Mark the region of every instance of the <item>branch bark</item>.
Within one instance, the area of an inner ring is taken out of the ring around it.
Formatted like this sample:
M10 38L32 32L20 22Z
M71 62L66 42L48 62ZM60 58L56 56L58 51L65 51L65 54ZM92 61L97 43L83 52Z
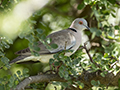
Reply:
M24 88L28 85L32 83L43 82L57 81L61 82L65 82L66 80L65 81L62 77L61 79L57 74L43 74L39 75L33 76L27 78L18 84L15 90L24 90Z
M103 77L100 75L101 71L91 72L93 73L87 72L89 71L85 71L80 75L79 75L77 79L71 77L72 80L82 81L80 82L84 83L84 88L82 90L86 90L87 90L92 87L91 82L91 80L95 80L95 81L99 80L102 85L103 83L106 87L109 86L118 86L118 80L120 77L120 72L115 76L111 73L106 74L106 75L107 76ZM16 89L14 90L24 90L24 88L28 85L32 83L43 82L57 81L62 82L67 82L66 80L62 78L57 74L42 74L40 75L32 76L25 79L17 85ZM75 87L71 86L69 86L73 88L69 89L65 89L67 90L81 90L81 89L78 88L78 87L75 89Z

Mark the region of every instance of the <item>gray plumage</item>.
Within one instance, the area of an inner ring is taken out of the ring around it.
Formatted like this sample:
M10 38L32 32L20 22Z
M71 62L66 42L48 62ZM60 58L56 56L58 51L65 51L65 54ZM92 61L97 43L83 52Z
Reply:
M81 18L78 18L74 20L69 28L64 30L59 31L51 34L47 36L47 38L51 38L53 40L49 43L52 44L57 44L58 46L58 48L54 49L52 49L48 50L44 44L39 41L38 43L38 47L40 47L40 51L39 52L40 56L36 57L34 55L33 57L29 48L24 49L17 52L14 54L21 55L11 61L10 60L10 64L15 63L19 63L28 61L32 60L33 61L43 61L44 63L45 59L47 59L52 58L53 54L66 49L67 50L69 49L74 51L71 54L70 52L65 54L65 55L69 56L73 54L79 47L81 43L82 40L81 31L87 28L88 29L90 28L87 25L87 23L85 19Z

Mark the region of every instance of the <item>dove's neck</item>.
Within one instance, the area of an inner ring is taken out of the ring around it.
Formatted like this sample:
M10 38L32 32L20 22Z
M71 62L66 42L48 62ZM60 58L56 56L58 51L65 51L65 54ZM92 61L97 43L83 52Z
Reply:
M70 27L68 28L72 28L78 31L82 31L82 30L79 26L72 23Z
M76 39L76 43L74 47L72 49L75 51L73 53L78 49L82 42L82 31L77 29L73 27L69 27L74 29L78 32L70 31L75 38Z

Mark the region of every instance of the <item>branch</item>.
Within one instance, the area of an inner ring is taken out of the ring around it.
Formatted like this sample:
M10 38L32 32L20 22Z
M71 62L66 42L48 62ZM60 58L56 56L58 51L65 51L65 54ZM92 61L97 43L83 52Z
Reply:
M64 80L64 79L59 77L58 75L54 74L41 74L43 75L38 75L29 77L24 80L18 84L15 90L24 90L24 88L28 85L32 83L42 82L46 82L55 81L66 82L66 80Z
M105 77L103 77L100 75L101 71L99 70L95 72L82 71L84 72L76 78L73 78L73 76L71 76L71 80L75 80L80 81L83 83L84 83L84 87L83 90L87 90L92 87L91 82L91 80L95 80L95 81L99 80L101 84L108 86L118 86L118 80L120 77L120 72L115 76L111 73L106 74ZM67 82L66 80L62 78L57 74L43 74L39 75L33 76L27 78L18 84L15 90L24 90L24 88L28 85L32 83L43 82L57 81L62 82ZM73 88L69 89L70 90L82 90L80 89L75 89L75 87L71 86L69 86Z
M98 67L101 68L100 65L99 65L95 62L93 60L89 52L90 51L88 51L86 46L87 42L86 42L83 47L86 51L86 52L88 55L90 59L90 61Z

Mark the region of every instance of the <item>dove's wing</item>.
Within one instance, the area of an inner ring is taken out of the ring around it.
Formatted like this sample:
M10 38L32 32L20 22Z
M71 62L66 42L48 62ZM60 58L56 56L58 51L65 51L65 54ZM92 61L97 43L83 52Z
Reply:
M51 34L47 36L47 38L51 38L53 40L50 42L50 46L52 44L57 44L58 47L56 49L50 48L52 49L47 49L45 45L43 43L39 42L38 43L38 47L40 47L39 55L40 53L40 55L47 54L45 55L50 54L51 54L59 52L59 51L71 49L76 43L76 39L75 38L70 31L72 29L65 29L67 30L62 30ZM15 62L19 60L20 60L29 56L31 56L31 52L29 48L28 48L21 50L15 53L16 54L20 55L21 56L17 56L20 58L16 58L13 60L9 62L12 63L10 62Z

